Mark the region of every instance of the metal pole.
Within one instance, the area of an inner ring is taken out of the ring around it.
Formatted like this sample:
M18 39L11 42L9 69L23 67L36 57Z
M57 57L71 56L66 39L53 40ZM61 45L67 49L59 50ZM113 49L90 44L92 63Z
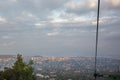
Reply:
M99 24L99 16L100 4L100 0L98 0L98 4L97 15L97 23L96 34L96 38L95 51L95 70L94 74L95 80L96 80L97 76L97 66L96 68L97 58L98 46L98 36Z

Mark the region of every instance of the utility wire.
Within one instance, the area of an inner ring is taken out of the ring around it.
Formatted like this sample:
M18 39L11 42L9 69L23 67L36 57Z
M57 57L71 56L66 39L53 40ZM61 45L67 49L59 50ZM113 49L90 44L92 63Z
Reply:
M97 76L97 64L96 66L97 62L97 58L98 46L98 36L99 24L99 17L100 5L100 0L98 0L98 5L97 9L98 7L97 12L97 23L96 34L96 38L95 51L95 67L94 76L95 80L96 80Z

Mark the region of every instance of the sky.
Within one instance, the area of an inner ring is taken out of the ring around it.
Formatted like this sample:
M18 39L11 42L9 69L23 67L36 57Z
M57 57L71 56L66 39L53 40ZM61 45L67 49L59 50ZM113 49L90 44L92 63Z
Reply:
M0 54L17 54L19 53L25 55L32 55L51 56L94 56L95 52L95 46L96 24L97 4L97 0L0 0ZM99 37L98 46L98 56L103 56L120 57L120 0L101 0L100 13Z

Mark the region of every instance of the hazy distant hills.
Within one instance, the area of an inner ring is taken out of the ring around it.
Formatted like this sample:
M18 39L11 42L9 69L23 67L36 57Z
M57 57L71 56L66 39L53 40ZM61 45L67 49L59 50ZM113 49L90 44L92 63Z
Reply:
M78 59L83 60L81 59L85 60L89 59L94 60L94 57L52 57L54 56L50 57L47 57L38 55L32 56L25 56L23 55L24 60L25 59L29 59L27 58L31 59L29 58L39 59L37 58L41 59L45 59L52 60L50 59L54 60L52 59L57 60L61 59L59 60L64 59L71 60L72 59L76 59L80 60ZM0 59L9 58L16 58L16 55L6 55L2 54L1 56L0 54ZM105 60L103 59L107 59L114 60L112 59L116 60L120 60L120 58L116 58L106 57L97 57L98 61L100 59Z
M0 58L10 58L15 57L15 55L0 55Z

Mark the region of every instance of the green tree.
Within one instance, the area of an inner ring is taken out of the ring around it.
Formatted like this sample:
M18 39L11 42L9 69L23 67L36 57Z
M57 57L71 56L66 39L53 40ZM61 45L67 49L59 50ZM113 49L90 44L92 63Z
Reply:
M17 60L16 61L12 67L13 68L4 68L4 71L2 72L0 72L0 76L6 80L35 80L35 76L33 74L33 67L32 66L33 62L31 59L28 64L24 63L22 57L23 56L18 54L17 56Z

